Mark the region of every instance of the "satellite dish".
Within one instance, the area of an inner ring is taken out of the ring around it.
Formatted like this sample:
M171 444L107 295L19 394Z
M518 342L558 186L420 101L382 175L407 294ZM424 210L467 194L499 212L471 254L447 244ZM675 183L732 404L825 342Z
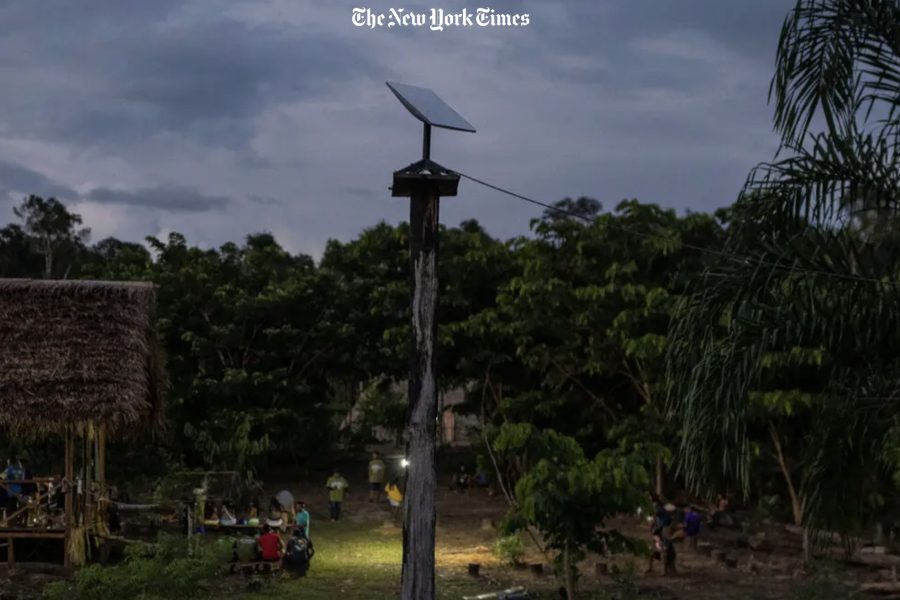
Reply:
M391 82L385 83L409 112L424 124L423 145L423 160L430 160L431 126L441 128L475 133L474 127L431 90L426 88Z
M391 82L386 82L386 84L406 108L419 120L428 125L441 128L470 132L476 132L475 128L431 90L426 88Z

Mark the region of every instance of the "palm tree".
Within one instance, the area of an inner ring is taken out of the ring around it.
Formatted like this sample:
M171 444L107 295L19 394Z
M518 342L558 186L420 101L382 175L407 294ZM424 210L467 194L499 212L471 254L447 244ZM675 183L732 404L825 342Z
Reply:
M670 408L682 424L679 467L694 488L706 488L723 478L749 489L751 461L761 445L753 427L760 390L802 391L811 401L807 422L794 421L786 433L800 450L784 471L790 488L792 475L800 478L793 509L805 526L854 531L868 525L876 509L885 512L884 492L900 462L900 394L900 245L896 225L900 200L900 0L799 0L785 21L779 41L775 73L770 90L781 145L774 161L753 168L737 203L729 213L729 233L725 251L711 264L695 293L684 302L672 325L668 356ZM782 375L799 367L817 375L798 385ZM780 357L781 370L773 376L773 361ZM784 405L781 414L793 415L795 406Z

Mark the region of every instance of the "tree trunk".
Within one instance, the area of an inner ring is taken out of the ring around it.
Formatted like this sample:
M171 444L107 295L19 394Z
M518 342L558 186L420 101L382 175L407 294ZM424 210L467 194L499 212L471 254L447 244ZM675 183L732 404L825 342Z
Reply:
M661 497L663 496L664 479L663 466L663 461L662 456L657 456L656 461L656 494Z
M437 408L437 385L435 351L437 332L437 304L438 296L437 249L439 200L435 194L423 194L411 197L410 224L410 252L412 283L411 304L414 353L411 358L409 386L409 436L406 455L409 461L404 520L401 589L401 600L433 600L435 596L435 492L436 484L435 461L435 424Z
M774 446L776 458L786 483L787 489L791 502L794 524L798 526L803 526L803 512L804 504L793 483L792 476L785 457L778 433L774 424L770 420L769 425L769 431ZM804 543L806 540L806 536L804 536Z
M45 274L44 272L45 279L50 279L52 276L53 249L50 243L46 241L44 250Z
M564 579L567 596L567 600L575 600L576 596L575 587L575 579L573 569L571 563L571 557L570 544L566 542L563 552L564 574Z

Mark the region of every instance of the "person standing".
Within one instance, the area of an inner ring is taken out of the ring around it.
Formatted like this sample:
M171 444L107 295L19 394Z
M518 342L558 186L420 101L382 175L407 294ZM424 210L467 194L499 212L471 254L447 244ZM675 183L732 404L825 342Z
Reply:
M329 510L331 521L337 521L340 517L341 507L345 494L349 489L349 485L346 479L340 474L338 469L335 468L332 476L326 482L326 486L329 490Z
M651 573L654 560L657 559L663 564L663 575L668 576L676 573L675 565L676 557L676 551L671 539L664 535L662 528L657 528L653 529L654 548L650 556L648 567L646 573Z
M368 466L369 502L377 502L384 483L386 467L384 462L382 461L378 452L373 452Z
M305 503L301 501L296 503L295 510L295 524L296 528L303 532L304 538L309 538L310 524L310 517L309 513L306 509Z
M684 517L684 530L685 536L688 540L688 544L692 549L696 549L697 545L697 538L700 532L701 518L699 514L694 506L690 506Z
M403 493L400 488L398 479L394 478L384 489L394 518L399 516L403 501Z

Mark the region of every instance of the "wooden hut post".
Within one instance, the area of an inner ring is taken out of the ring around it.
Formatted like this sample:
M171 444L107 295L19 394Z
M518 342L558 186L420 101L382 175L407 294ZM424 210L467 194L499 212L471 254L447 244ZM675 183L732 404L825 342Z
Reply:
M66 486L65 499L65 533L64 540L65 544L64 555L65 566L70 567L72 563L70 552L71 535L75 515L73 497L74 492L73 485L74 482L72 425L65 425L65 449L64 453L65 471L64 481Z
M101 423L98 427L97 440L98 447L97 456L97 480L100 484L105 485L106 450L106 425Z

